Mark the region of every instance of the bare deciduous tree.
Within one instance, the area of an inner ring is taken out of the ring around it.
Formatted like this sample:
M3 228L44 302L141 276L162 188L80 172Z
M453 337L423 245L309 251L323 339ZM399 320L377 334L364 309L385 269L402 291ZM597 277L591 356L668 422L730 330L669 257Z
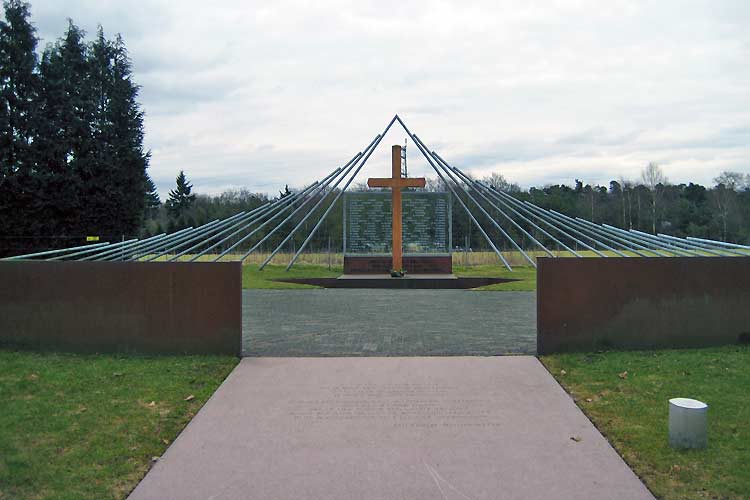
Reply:
M653 234L656 234L657 218L657 206L663 191L663 187L668 181L659 165L654 162L650 162L641 173L641 179L644 185L650 191L652 219L652 230Z
M449 191L442 179L429 177L426 180L425 190L431 192L440 192Z
M750 177L738 172L724 171L714 179L714 183L718 186L723 185L728 189L735 191L748 188L748 184L750 184Z
M632 204L633 182L620 177L620 182L622 193L622 221L623 227L629 230L633 228L632 219Z
M505 177L501 173L494 172L488 176L485 176L482 181L498 191L502 191L507 193L511 193L520 192L520 188L517 184L508 182Z
M738 172L724 171L714 179L716 186L710 196L716 207L716 214L720 221L722 229L722 240L727 242L729 221L735 216L737 197L737 191L748 187L748 178L744 175Z

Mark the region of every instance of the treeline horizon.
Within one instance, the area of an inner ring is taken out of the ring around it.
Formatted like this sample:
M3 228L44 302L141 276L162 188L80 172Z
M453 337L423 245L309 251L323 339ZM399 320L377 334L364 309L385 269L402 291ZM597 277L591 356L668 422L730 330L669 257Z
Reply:
M572 185L554 184L523 189L497 173L478 179L519 199L572 216L627 229L633 229L651 233L664 233L679 237L691 236L750 245L750 176L735 172L724 172L716 178L714 186L706 187L696 183L670 184L657 164L651 163L645 167L638 181L612 180L607 186L586 184L577 179ZM192 187L181 172L177 185L166 202L153 210L145 222L143 237L200 225L259 207L264 203L303 190L306 186L291 188L287 187L276 196L241 188L228 190L218 195L192 193ZM310 243L309 250L314 251L340 251L342 246L343 224L342 204L340 199ZM453 200L452 239L454 248L488 249L488 245L459 204ZM326 199L288 244L290 251L298 247L339 191L328 192ZM271 251L308 211L304 209L300 215L290 220L278 233L271 236L261 251ZM479 210L473 212L493 240L501 249L512 249L500 233L484 219ZM450 191L439 179L428 178L425 191ZM519 232L498 218L505 230L518 242L529 244ZM259 231L244 248L266 236L275 223ZM473 207L473 203L465 194L462 187L453 186L467 206ZM185 203L179 196L186 183L192 201ZM364 181L352 183L350 191L368 190ZM317 196L307 206L313 207L321 197ZM181 211L175 211L174 206L181 206ZM544 240L543 236L536 234L537 239ZM534 234L533 228L526 228Z

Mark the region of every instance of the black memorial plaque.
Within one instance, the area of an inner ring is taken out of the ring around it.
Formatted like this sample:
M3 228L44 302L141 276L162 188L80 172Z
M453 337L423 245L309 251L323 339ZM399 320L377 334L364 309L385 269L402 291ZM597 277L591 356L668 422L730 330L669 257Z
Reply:
M434 254L450 254L450 240L451 206L449 193L414 192L404 191L402 198L403 250L405 255ZM344 252L349 255L385 255L391 253L392 241L391 229L392 209L390 192L357 192L345 194L344 205Z

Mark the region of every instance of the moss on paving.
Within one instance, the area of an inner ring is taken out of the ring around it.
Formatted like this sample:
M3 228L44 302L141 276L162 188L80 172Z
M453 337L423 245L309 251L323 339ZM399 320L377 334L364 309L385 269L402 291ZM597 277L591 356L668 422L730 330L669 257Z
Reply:
M723 348L551 355L539 358L657 497L667 499L720 498L750 498L750 426L750 346L732 346ZM709 445L706 450L679 451L668 447L668 400L674 397L694 398L708 403Z
M151 357L99 355L45 354L0 350L0 499L123 499L132 490L149 469L153 457L159 457L235 366L238 360L232 357L207 356Z

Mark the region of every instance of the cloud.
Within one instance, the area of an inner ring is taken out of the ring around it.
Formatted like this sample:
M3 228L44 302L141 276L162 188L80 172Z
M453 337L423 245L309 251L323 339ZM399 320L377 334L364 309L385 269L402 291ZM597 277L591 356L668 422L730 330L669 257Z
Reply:
M750 88L750 3L744 1L556 1L537 6L525 1L448 2L248 2L156 1L32 0L33 19L46 43L62 35L69 17L92 35L100 23L108 35L121 32L130 51L146 117L146 146L153 151L150 172L163 196L183 168L199 192L217 192L233 186L268 192L318 179L362 149L397 112L414 132L452 164L479 174L500 171L510 180L526 186L575 180L604 183L621 176L634 179L649 161L661 162L672 182L710 182L724 168L749 172ZM403 143L404 133L396 129L387 137L361 176L387 173L390 143ZM409 156L415 175L430 174L430 168L411 146Z

